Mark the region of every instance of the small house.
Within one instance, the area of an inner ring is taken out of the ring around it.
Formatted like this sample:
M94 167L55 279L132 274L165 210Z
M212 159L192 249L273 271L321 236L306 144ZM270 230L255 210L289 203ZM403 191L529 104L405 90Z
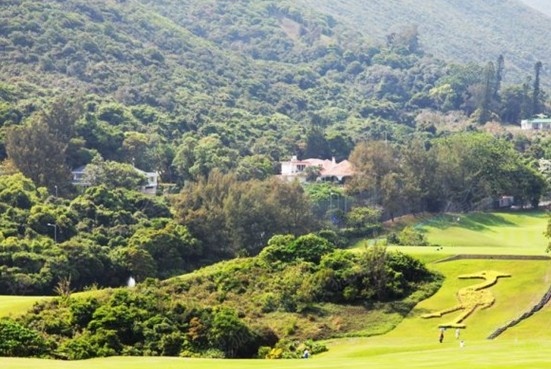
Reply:
M354 170L351 164L347 159L337 163L334 157L330 160L314 159L314 158L299 160L297 156L293 156L290 161L285 161L281 162L281 172L280 177L289 181L298 180L304 183L307 179L308 173L308 168L313 168L317 169L316 177L316 181L329 181L342 183L343 182L354 175Z

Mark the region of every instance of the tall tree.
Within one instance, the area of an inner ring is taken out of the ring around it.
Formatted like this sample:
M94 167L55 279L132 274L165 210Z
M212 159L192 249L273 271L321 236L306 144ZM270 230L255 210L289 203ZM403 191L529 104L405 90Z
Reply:
M484 79L478 106L478 123L484 123L488 122L491 118L492 110L492 101L495 94L495 78L496 74L494 64L491 62L489 62L486 67L484 71Z
M415 213L422 211L434 211L438 210L439 204L439 198L435 196L437 185L435 177L437 163L434 157L434 152L428 149L423 141L419 139L415 139L403 148L400 157L400 167L403 174L403 192L404 200L402 204L407 212Z
M71 144L75 134L75 124L82 111L80 103L60 98L52 102L49 108L35 115L23 126L10 127L7 132L6 141L6 150L9 157L15 164L20 171L40 186L46 186L51 193L56 193L68 191L70 184L70 172L69 159L77 156L77 152L81 147L77 144Z
M386 175L395 171L397 164L395 157L396 154L391 144L386 141L367 141L357 145L350 156L350 160L356 169L356 176L349 182L348 191L352 193L362 194L365 197L371 198L374 203L381 204L381 195L380 191L383 179Z
M304 154L304 158L316 158L325 159L330 157L330 149L323 130L321 127L312 126L307 133L306 146Z
M515 85L513 86L509 86L503 89L500 98L500 104L499 113L502 121L506 123L510 123L519 124L522 116L522 109L524 98L524 93L522 85Z
M542 102L543 98L543 94L540 87L540 77L542 66L541 60L535 63L534 69L535 75L533 87L532 104L532 114L535 115L542 113L543 108L543 104Z
M20 171L27 177L33 180L36 185L47 187L53 194L57 188L61 192L70 186L70 182L71 175L70 170L66 164L66 145L59 141L51 132L47 124L37 116L33 116L25 125L9 127L6 133L6 149L9 157Z
M207 179L202 179L196 183L188 183L175 200L178 221L189 229L192 234L202 241L207 254L215 258L233 256L243 251L249 254L256 254L275 233L300 235L313 231L315 223L309 202L300 183L286 183L276 179L265 181L254 180L240 183L233 174L224 175L219 170L213 170Z
M494 85L493 98L496 102L500 100L500 92L504 69L504 59L503 55L499 55L496 66L495 71L495 81Z
M530 118L532 117L534 113L533 108L533 96L530 96L530 88L529 84L531 80L529 76L526 81L523 83L522 88L522 98L521 113L521 117L525 119Z

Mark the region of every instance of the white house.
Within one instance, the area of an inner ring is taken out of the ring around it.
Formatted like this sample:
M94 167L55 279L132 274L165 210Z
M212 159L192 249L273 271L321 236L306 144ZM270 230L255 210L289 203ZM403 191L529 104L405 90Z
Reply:
M342 182L354 175L354 170L351 164L347 159L337 163L333 157L332 160L326 160L310 158L311 159L298 160L297 156L293 156L290 161L285 161L281 162L281 173L280 177L288 181L297 180L302 182L306 181L307 173L307 168L314 167L319 167L319 175L316 180L319 181L331 181Z
M72 183L73 185L82 186L88 186L91 184L84 178L86 178L86 174L85 169L86 169L86 165L73 169L71 173L72 173Z
M146 172L141 170L137 168L134 168L135 170L145 176L147 180L147 183L143 186L141 188L141 192L147 194L152 194L152 195L156 194L157 189L158 185L158 180L159 176L158 172Z
M550 130L551 128L551 118L548 118L544 116L539 116L539 117L532 119L521 120L521 129L526 130Z

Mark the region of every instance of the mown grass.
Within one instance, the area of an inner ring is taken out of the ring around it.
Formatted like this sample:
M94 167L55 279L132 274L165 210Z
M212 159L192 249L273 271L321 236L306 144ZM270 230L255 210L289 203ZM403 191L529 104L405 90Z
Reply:
M83 362L67 362L27 359L0 359L0 366L4 369L146 369L152 368L189 369L315 369L363 369L367 368L380 369L412 368L481 369L498 369L551 368L549 360L551 349L551 340L501 341L477 341L467 342L464 348L459 348L456 342L423 344L412 338L395 340L349 339L340 340L340 346L333 346L332 353L322 354L307 360L211 360L206 359L121 357L96 359Z
M498 253L533 254L544 254L548 241L544 235L548 217L547 213L542 211L526 212L480 213L469 215L448 215L431 218L418 225L417 229L425 232L430 243L434 245L440 245L445 247L452 247L477 248L476 253L483 253L487 252Z
M539 301L551 282L551 260L537 260L463 259L445 262L434 262L450 256L463 253L476 254L520 254L543 255L547 241L543 236L547 220L544 212L524 214L495 213L486 219L480 215L453 217L425 222L421 226L432 244L437 242L443 246L417 247L399 247L401 251L414 254L429 263L429 267L443 274L446 278L442 287L436 294L418 304L395 329L384 335L366 338L342 338L325 342L331 350L307 360L216 360L177 358L125 357L105 358L75 362L64 362L45 360L0 358L0 369L34 368L39 369L112 369L139 369L143 368L174 369L184 368L189 369L280 369L295 368L354 369L437 368L456 369L551 368L551 307L547 306L531 318L511 328L494 340L485 339L495 329L518 316ZM461 339L465 340L465 346L461 349L452 332L447 332L443 344L438 342L438 324L452 320L455 313L440 318L426 319L420 318L423 313L444 309L457 303L455 294L459 289L483 281L458 279L458 275L479 272L485 270L496 270L511 274L511 278L502 278L490 289L496 300L491 308L476 312L465 320L467 328L461 331ZM0 307L5 312L16 312L25 306L32 306L32 298L12 299L0 296ZM389 315L381 315L377 326L384 331Z
M48 297L26 296L0 296L0 317L7 316L14 316L18 314L22 314L32 307L36 302Z
M443 286L436 294L418 304L404 321L394 330L388 334L389 337L410 336L412 331L420 339L432 339L436 341L438 334L438 325L450 321L461 312L454 312L438 318L422 319L421 315L432 312L443 310L457 305L456 293L461 288L480 283L483 279L459 279L458 275L475 273L486 270L494 270L511 274L511 278L500 278L496 284L488 289L495 297L495 304L488 309L476 311L464 321L467 327L462 332L462 337L467 340L482 340L488 337L494 330L519 316L538 302L546 291L551 273L551 261L487 260L456 260L456 261L434 264L430 267L446 276ZM531 339L531 335L526 334L520 338Z

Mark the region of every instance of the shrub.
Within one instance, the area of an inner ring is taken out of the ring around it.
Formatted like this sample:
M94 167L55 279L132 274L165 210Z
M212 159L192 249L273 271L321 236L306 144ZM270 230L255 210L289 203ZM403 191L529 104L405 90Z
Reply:
M305 347L309 349L310 354L317 354L328 351L327 347L322 343L311 340L307 340L304 344Z
M401 231L398 236L399 243L400 245L419 246L428 246L429 244L425 236L422 232L415 230L412 226L408 226Z
M270 355L272 350L271 347L267 346L261 346L259 349L257 354L258 358L267 358L265 359L271 358Z
M92 358L98 356L98 347L90 341L90 333L84 333L76 336L72 339L64 341L59 347L57 351L57 356L72 360L82 360Z
M413 246L428 246L429 243L425 236L422 232L415 230L412 226L405 227L399 234L393 232L387 235L386 239L388 244L394 245Z
M261 252L260 257L266 261L275 262L273 261L289 262L297 260L302 260L312 262L316 264L320 262L322 256L331 252L335 249L334 245L324 238L313 234L306 234L295 239L293 236L275 236L268 242L268 246Z
M28 357L33 356L38 357L43 356L49 352L48 342L37 332L23 326L11 319L0 319L0 356L13 357Z

